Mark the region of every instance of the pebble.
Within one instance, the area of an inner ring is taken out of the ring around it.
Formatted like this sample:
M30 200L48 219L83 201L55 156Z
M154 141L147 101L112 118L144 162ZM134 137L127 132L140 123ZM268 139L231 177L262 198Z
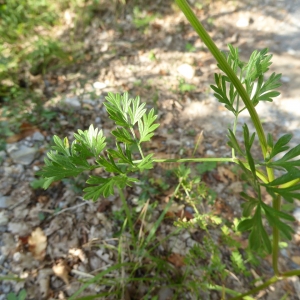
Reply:
M296 220L296 221L300 223L300 207L298 207L293 211L293 215Z
M281 79L282 82L285 83L291 82L290 81L290 77L286 76L282 76Z
M249 26L250 22L250 19L245 17L242 17L236 22L236 26L240 28L243 28Z
M2 255L0 255L0 265L2 266L5 261L7 257L8 256ZM6 271L6 272L8 271L4 270L2 271Z
M206 153L207 156L212 157L216 156L215 152L211 150L207 150Z
M197 242L190 238L188 238L186 242L187 246L190 248L192 248L195 244L196 246Z
M101 118L100 117L96 117L95 119L95 123L99 125L100 123L101 125Z
M37 141L44 141L45 138L43 134L42 134L38 131L36 131L32 136L32 140Z
M10 156L15 163L25 165L30 165L33 161L38 150L37 148L29 147L24 145L20 145L22 146L19 146L18 150L14 151L11 151Z
M188 232L186 232L183 234L182 235L183 240L188 240L186 239L190 238L190 233Z
M103 82L94 82L93 85L94 88L97 89L103 89L107 87L107 85Z
M77 97L69 97L71 98L66 98L64 102L69 106L73 107L74 108L80 108L81 106L81 104Z
M8 294L11 290L11 284L7 282L3 282L2 285L2 290L4 294Z
M3 161L6 157L6 155L5 151L0 151L0 163L2 159Z
M20 164L16 164L16 165L9 166L5 166L4 169L4 176L7 177L19 178L24 172L24 166Z
M9 220L8 215L6 211L0 211L0 226L2 226L7 225ZM4 208L2 207L0 206L0 208Z
M177 69L177 70L181 76L182 76L187 79L191 79L193 78L195 74L195 70L191 65L187 64L184 64L180 65Z
M158 292L158 300L165 300L172 299L174 293L172 289L166 286L162 286Z
M8 207L8 202L9 204L8 197L2 196L0 196L0 197L0 208L3 208L4 209Z

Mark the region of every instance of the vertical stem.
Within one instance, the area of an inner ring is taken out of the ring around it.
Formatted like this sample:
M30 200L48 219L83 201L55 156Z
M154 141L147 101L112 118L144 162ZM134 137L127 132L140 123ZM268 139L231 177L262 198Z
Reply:
M139 150L140 154L142 158L143 159L144 159L144 155L141 147L139 143L136 138L135 132L134 132L133 128L130 128L132 134L136 142L136 144Z
M250 98L241 82L238 78L225 58L215 44L203 26L199 21L189 6L186 0L175 0L178 5L199 36L208 48L217 61L219 67L228 77L238 92L244 103L249 113L257 133L264 158L266 157L267 151L267 143L264 131L261 123L257 113L253 104L252 103ZM273 228L273 265L275 273L279 274L278 268L279 238L279 233L277 228ZM273 200L273 208L277 210L281 209L280 208L280 196ZM272 168L266 168L267 173L269 182L274 179L274 173Z
M226 59L217 47L203 26L199 21L185 0L175 0L178 5L199 36L208 48L217 61L221 70L227 75L232 83L235 87L242 99L249 113L256 130L259 139L262 152L264 157L266 156L267 148L267 144L263 128L257 113L244 87L230 66L227 62Z
M280 239L279 235L279 231L277 227L273 227L273 240L272 259L272 265L276 276L279 276L280 274L278 267L279 248L279 243ZM278 211L280 211L281 207L281 199L280 195L277 195L273 200L273 208Z
M121 188L118 189L119 193L123 206L123 207L125 211L128 223L129 228L132 238L134 242L135 245L136 243L136 237L134 232L134 228L132 220L130 211L127 203L123 192Z

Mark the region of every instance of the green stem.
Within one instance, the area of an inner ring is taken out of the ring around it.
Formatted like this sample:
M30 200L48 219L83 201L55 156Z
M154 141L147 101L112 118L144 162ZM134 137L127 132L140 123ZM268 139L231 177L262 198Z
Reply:
M165 159L153 158L153 162L158 163L176 163L195 162L236 162L236 159L230 158L192 158L174 159Z
M218 62L219 66L229 78L232 83L235 87L242 99L249 113L256 130L260 143L264 157L266 156L267 150L267 144L263 128L257 113L250 99L250 98L242 84L230 66L227 62L226 59L217 47L205 29L199 21L185 0L175 0L178 5L199 36L212 54Z
M136 239L136 236L134 230L134 226L132 220L132 214L131 214L127 203L123 192L121 188L118 189L119 193L123 206L123 207L125 211L128 223L129 228L132 238L134 242L135 245L137 241Z
M272 264L274 272L276 276L279 276L280 274L278 267L279 248L279 243L280 239L279 232L278 228L274 226L273 229L273 238L272 245L273 243L272 260ZM281 197L282 196L278 195L273 199L273 208L278 211L280 211L281 207Z
M185 0L175 0L178 5L199 36L217 61L219 67L228 77L236 89L238 93L241 97L249 113L257 133L264 158L266 157L267 153L267 143L264 131L258 115L252 102L244 87L224 57L202 25L197 18ZM278 229L274 228L272 233L275 234L273 241L273 265L275 273L278 273L278 267L279 237ZM273 169L267 167L268 181L272 181L274 178L274 174ZM278 200L274 199L273 204L274 209L280 209L280 197Z
M137 142L136 144L139 150L140 154L142 158L143 159L144 159L144 155L141 147L139 143L136 138L135 132L134 132L133 128L130 128L132 134L134 138Z
M272 284L273 284L279 280L280 280L280 278L276 276L273 277L261 285L247 292L236 297L230 298L230 300L241 300L245 297L249 295L251 295L260 291L266 288Z
M230 295L234 295L234 296L239 294L239 293L235 291L230 289L223 286L213 285L208 285L208 289L213 290L219 291L221 292L225 292Z

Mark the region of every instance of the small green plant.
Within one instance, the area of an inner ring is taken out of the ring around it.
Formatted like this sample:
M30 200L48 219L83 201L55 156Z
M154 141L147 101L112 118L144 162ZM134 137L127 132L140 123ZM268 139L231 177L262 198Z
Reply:
M7 300L25 300L27 295L26 290L22 289L24 290L21 290L17 296L15 293L11 292L7 295Z
M195 52L196 51L196 47L192 44L190 43L186 43L185 48L187 52Z
M255 107L262 101L272 102L279 94L275 89L280 86L280 74L273 73L268 78L264 77L271 64L272 55L268 54L268 49L253 52L248 62L240 61L238 49L229 45L229 53L221 53L187 4L185 0L175 0L213 55L217 60L220 73L215 74L215 84L211 86L215 96L233 115L232 128L228 128L228 144L232 151L232 157L165 159L156 158L153 153L145 154L143 150L143 143L151 140L159 124L155 123L157 118L153 108L147 112L146 104L141 102L139 97L130 98L126 92L122 95L109 93L104 104L111 119L115 122L116 128L111 132L116 142L116 148L107 148L103 132L92 125L87 130L74 133L74 140L71 144L67 138L61 139L55 135L53 150L48 152L44 169L38 173L43 177L43 187L48 188L53 181L75 176L87 171L91 173L86 183L88 187L84 188L84 199L96 201L102 196L106 197L118 191L122 200L127 222L124 221L130 232L135 245L140 251L146 249L160 223L157 221L148 236L141 241L137 240L129 206L127 204L122 191L127 186L131 186L138 181L137 173L152 169L155 163L206 163L199 172L204 172L211 169L211 163L228 162L236 164L246 176L253 191L251 195L241 192L243 216L234 226L241 232L249 232L249 246L251 251L272 255L275 276L261 285L248 292L243 294L213 285L212 276L223 281L226 275L225 267L220 260L216 247L208 237L204 240L206 249L210 249L212 254L210 266L214 271L207 280L210 289L215 289L234 296L232 300L242 299L263 289L280 279L300 274L300 270L280 272L278 268L278 259L280 240L280 235L287 240L291 240L293 231L288 222L294 221L293 217L282 209L282 199L290 203L295 199L300 199L300 160L296 159L300 152L300 144L290 150L288 144L293 136L289 133L275 140L270 132L266 135ZM188 200L204 192L198 179L188 180L191 170L183 165L176 170L179 182L174 195L181 189ZM242 144L237 137L237 127L239 115L243 110L248 110L256 132L250 132L248 125L244 124L242 128ZM223 221L216 216L203 215L197 211L195 222L205 231L208 221L218 225ZM246 273L244 258L236 249L230 256L234 270ZM261 188L266 189L273 199L272 205L266 204L262 196ZM252 147L257 142L261 149L262 157L253 156ZM193 89L182 80L178 91L183 92ZM92 173L96 168L103 168L107 173L101 177ZM201 249L195 249L189 254L202 258ZM177 225L187 228L192 224L178 220ZM274 170L280 170L282 174L275 178ZM195 192L191 187L198 184L201 188ZM161 221L167 210L167 206L158 220ZM228 236L228 230L223 226L223 234ZM280 159L276 157L286 152Z
M186 83L186 82L183 78L179 78L178 81L178 88L179 92L183 93L188 92L194 91L196 88L196 86L192 84Z
M148 26L150 22L157 18L157 15L155 14L149 14L145 11L141 11L139 7L140 6L135 6L133 10L133 13L134 17L133 22L136 27L140 29L142 29Z

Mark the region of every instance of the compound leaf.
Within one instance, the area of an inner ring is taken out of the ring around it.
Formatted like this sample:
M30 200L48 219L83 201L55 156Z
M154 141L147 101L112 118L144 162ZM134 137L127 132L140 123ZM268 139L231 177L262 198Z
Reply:
M140 106L140 97L136 97L136 99L132 101L132 109L130 106L128 109L128 113L130 117L131 121L131 125L134 126L142 117L145 114L146 110L147 109L144 109L146 103L142 103Z
M74 137L78 143L75 144L75 147L76 151L85 153L85 157L92 156L96 158L100 155L101 151L105 148L106 145L102 130L101 129L98 133L98 128L94 129L94 125L90 125L89 129L84 131L80 130L78 130L78 134L74 133Z
M127 185L131 186L132 181L133 182L138 180L137 179L128 177L123 175L120 175L108 178L103 178L95 176L90 176L90 177L87 181L87 183L95 186L88 187L83 190L85 193L83 198L87 200L91 199L95 201L102 195L107 198L110 195L114 194L114 187L118 187L118 188L122 189Z
M157 119L157 115L154 115L154 109L152 108L148 114L144 114L142 120L139 120L138 122L138 126L140 135L139 144L143 142L148 141L151 139L154 134L153 132L159 127L159 124L153 124L156 119Z
M273 140L271 135L268 135L268 139L271 147L272 147L272 150L268 158L268 160L269 160L275 156L279 153L280 153L290 148L287 146L286 146L290 141L292 137L292 134L286 134L284 135L278 139L278 140L273 147Z

